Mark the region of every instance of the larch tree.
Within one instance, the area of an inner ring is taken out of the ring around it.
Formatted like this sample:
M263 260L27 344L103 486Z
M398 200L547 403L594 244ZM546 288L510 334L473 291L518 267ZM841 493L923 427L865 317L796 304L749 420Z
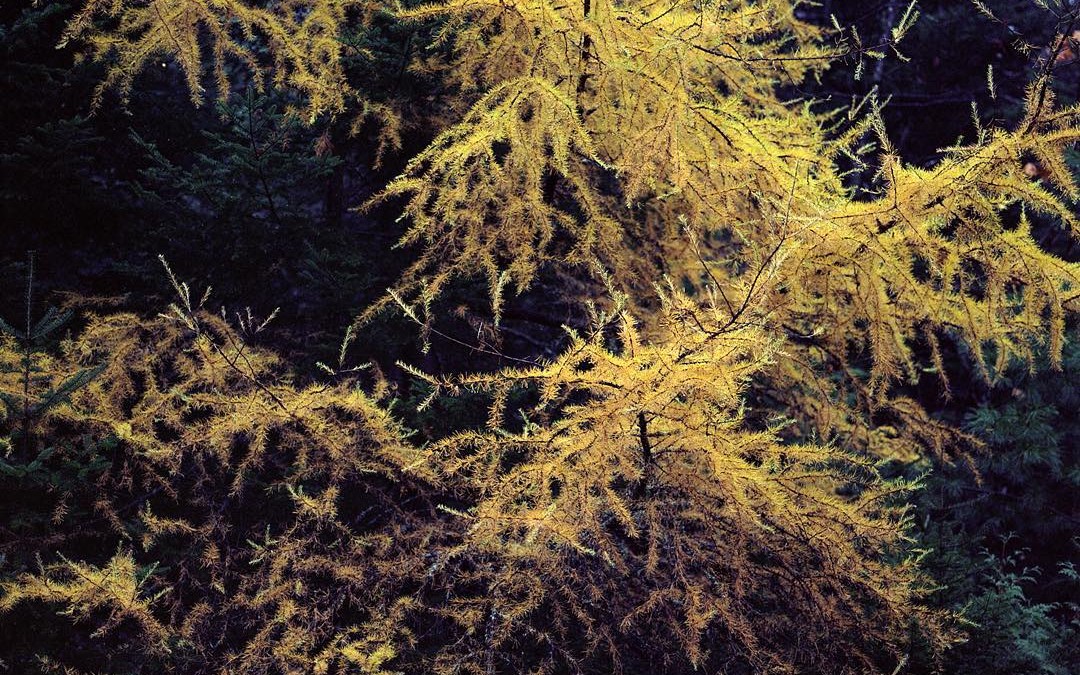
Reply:
M398 308L427 338L438 332L438 300L459 280L481 279L495 325L514 298L546 276L564 281L560 293L589 311L589 323L568 328L561 353L484 373L428 373L403 363L436 397L468 391L489 394L488 425L414 446L378 401L346 384L301 388L271 356L244 343L258 322L243 316L231 326L202 310L185 284L172 279L181 300L169 316L148 324L129 316L96 319L55 358L6 341L5 402L31 396L15 364L63 374L103 365L105 374L64 394L73 403L34 420L38 432L74 439L50 449L26 438L17 470L34 473L66 453L68 464L92 462L100 496L57 489L37 507L58 525L42 551L87 549L86 531L63 518L67 503L82 499L111 529L95 537L122 547L102 565L57 556L5 583L0 611L53 602L119 646L100 668L200 673L575 672L713 669L725 672L896 672L915 648L938 653L958 638L958 617L928 608L904 497L919 484L882 478L880 462L929 455L953 462L973 441L898 392L931 367L947 390L942 342L966 344L976 370L989 380L1016 356L1032 362L1039 347L1060 361L1065 319L1080 301L1080 268L1038 247L1028 214L1049 217L1075 232L1077 187L1063 156L1080 138L1080 109L1056 106L1050 81L1060 36L1026 95L1026 116L1013 128L988 128L929 168L908 167L893 150L874 98L842 111L792 98L797 85L837 60L856 65L894 50L918 15L913 2L883 45L808 24L795 0L455 0L421 5L336 1L89 0L71 21L64 41L104 67L98 105L111 88L125 96L149 62L167 55L180 64L196 105L245 81L291 89L305 117L376 118L384 153L401 147L401 125L427 124L438 132L395 178L357 207L398 206L406 226L398 245L416 253L396 284L357 319L352 336L380 312ZM343 38L389 16L432 40L404 66L439 83L433 101L422 107L351 79L348 60L367 56ZM857 196L843 167L872 168L872 197ZM1032 157L1046 170L1038 181L1023 171ZM1066 7L1059 18L1064 36L1076 12ZM771 423L750 405L784 415Z

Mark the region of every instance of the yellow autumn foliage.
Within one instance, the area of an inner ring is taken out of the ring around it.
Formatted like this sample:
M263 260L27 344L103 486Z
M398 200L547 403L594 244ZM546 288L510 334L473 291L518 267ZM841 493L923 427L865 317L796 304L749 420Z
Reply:
M43 371L61 373L103 362L104 372L39 421L36 436L62 438L56 458L102 457L92 489L54 490L40 506L60 523L44 550L109 545L112 558L44 564L4 584L0 611L47 602L116 639L145 671L257 673L477 673L727 669L731 672L889 672L903 663L913 640L938 653L956 639L952 617L923 603L928 588L909 538L904 496L918 485L879 476L881 460L960 456L968 439L895 391L925 368L913 347L921 339L943 380L941 341L964 343L986 379L1014 356L1032 361L1040 346L1060 361L1065 318L1080 302L1080 268L1039 248L1025 215L1038 212L1073 230L1076 187L1063 156L1080 138L1080 109L1057 106L1044 76L1028 92L1025 118L1013 129L993 129L930 168L909 167L892 150L875 100L846 116L791 102L778 93L843 57L873 53L858 41L825 41L821 30L799 20L795 0L660 3L643 0L457 0L406 7L336 2L206 3L199 0L88 1L67 30L107 72L101 87L128 91L151 59L170 54L183 68L194 100L203 99L203 69L213 72L218 95L228 95L230 62L303 96L309 118L340 113L364 99L363 83L349 82L338 39L349 23L362 26L377 8L432 30L433 48L408 66L441 78L453 99L432 142L366 204L400 203L406 226L398 245L416 253L397 283L358 320L395 306L429 330L438 319L430 310L455 280L483 278L496 324L511 299L554 270L578 282L563 294L593 311L590 325L568 328L562 353L518 367L474 374L431 374L405 367L441 395L481 391L492 397L487 426L414 445L383 403L352 384L298 385L284 364L193 303L188 288L172 278L180 299L167 317L98 316L55 357L35 353ZM838 166L840 157L877 168L878 195L856 200ZM748 418L754 396L789 412L798 434ZM109 528L65 520L66 504L82 500ZM1022 169L1027 156L1046 166L1049 184L1035 183ZM530 400L520 419L506 412L512 395ZM14 367L0 383L15 398L21 387ZM165 570L142 571L136 561L170 560ZM13 365L23 358L10 340L0 356ZM1025 214L1013 227L1001 214L1015 205ZM878 145L877 157L858 150L868 137ZM897 41L910 24L910 11L893 34Z

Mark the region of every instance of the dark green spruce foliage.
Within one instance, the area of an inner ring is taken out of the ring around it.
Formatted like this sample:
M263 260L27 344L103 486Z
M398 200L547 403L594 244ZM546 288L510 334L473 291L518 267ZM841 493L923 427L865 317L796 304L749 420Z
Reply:
M1061 675L1080 671L1080 385L1080 331L1072 329L1060 373L1042 369L1035 376L1019 365L1010 368L987 394L985 401L964 413L966 429L985 441L987 448L976 457L977 474L965 468L940 469L919 497L923 544L932 550L926 561L940 587L936 600L963 612L970 621L968 642L953 649L948 656L948 672L969 674L994 673L1039 673Z
M302 242L311 237L321 225L321 191L337 160L319 149L309 131L267 97L250 92L217 107L220 123L202 132L202 146L189 153L178 152L167 157L156 144L133 133L134 142L145 151L149 164L134 187L144 200L168 219L158 235L165 239L186 240L186 249L171 257L179 264L193 262L210 278L248 281L249 288L221 289L226 292L249 291L271 284L280 290L293 284L297 271L294 251L278 245L280 241Z
M22 387L18 394L0 391L0 402L4 404L5 421L17 429L13 439L16 447L21 449L23 455L33 454L38 448L33 434L35 422L48 412L68 401L72 394L85 386L102 371L103 366L82 368L59 379L57 384L47 384L56 381L54 372L43 376L49 367L48 363L41 363L37 356L57 341L60 332L72 318L72 312L48 306L41 317L35 320L33 316L33 257L28 264L26 288L26 311L24 328L18 329L0 317L0 339L13 340L17 343L20 357L16 363L0 363L0 373L18 374ZM11 475L24 476L39 468L51 450L45 447L29 464L18 466L9 464L0 458L0 472ZM12 456L12 448L7 446L7 458Z

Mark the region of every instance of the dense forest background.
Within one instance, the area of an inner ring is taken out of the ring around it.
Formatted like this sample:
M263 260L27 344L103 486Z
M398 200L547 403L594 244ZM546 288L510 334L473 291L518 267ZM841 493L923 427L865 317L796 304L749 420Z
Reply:
M404 66L428 29L377 20L362 33L341 38L374 55L349 64L369 86L372 96L410 100L418 113L401 132L401 148L382 146L378 121L319 118L310 124L289 113L297 95L289 90L238 85L224 101L194 107L179 66L167 58L141 74L129 96L107 89L101 104L91 109L101 69L56 46L76 6L60 1L14 1L0 7L0 209L0 316L19 330L27 313L38 318L51 306L73 312L37 345L47 352L86 328L89 316L128 311L151 320L177 298L159 256L194 290L213 286L213 303L250 310L256 325L277 309L275 320L247 339L289 364L296 387L321 383L356 365L375 364L356 376L363 387L380 386L415 443L484 425L487 409L464 395L419 406L431 387L401 362L431 374L490 371L518 358L554 357L563 346L561 325L584 326L588 319L581 307L558 293L555 278L542 278L503 310L499 336L481 335L493 318L483 310L487 289L478 283L459 282L440 297L438 332L421 340L417 323L393 311L380 313L343 347L347 327L396 280L410 261L408 250L391 248L406 229L392 203L357 211L431 141L436 129L416 121L437 114L439 80ZM961 429L985 443L961 462L927 457L893 460L881 469L889 478L926 479L912 497L912 533L934 587L924 602L962 615L963 641L939 658L913 647L899 672L1080 673L1080 329L1070 316L1061 370L1012 363L990 384L980 378L961 344L944 345L944 361L952 391L946 396L933 370L901 388L935 418ZM808 101L819 109L852 105L874 91L883 103L883 120L900 156L913 166L933 166L944 148L978 135L976 124L1009 126L1024 115L1024 93L1046 55L1020 44L1049 45L1056 27L1039 4L987 0L996 22L968 1L924 0L899 58L839 60L819 77L781 86L785 97ZM77 642L54 608L22 603L0 615L0 672L147 672L154 660L104 654ZM0 579L24 570L26 547L47 556L51 514L33 516L32 494L93 475L93 467L53 467L47 476L18 458L18 414L8 411L6 453L0 452ZM812 24L854 26L868 45L885 38L908 4L892 1L828 0L800 11ZM1068 262L1080 261L1079 241L1047 217L1032 223L1040 245ZM1054 73L1059 104L1080 103L1080 48L1073 43ZM872 175L853 173L847 180L870 189ZM380 672L381 662L372 661L358 672ZM1069 169L1080 171L1080 155L1071 153Z

